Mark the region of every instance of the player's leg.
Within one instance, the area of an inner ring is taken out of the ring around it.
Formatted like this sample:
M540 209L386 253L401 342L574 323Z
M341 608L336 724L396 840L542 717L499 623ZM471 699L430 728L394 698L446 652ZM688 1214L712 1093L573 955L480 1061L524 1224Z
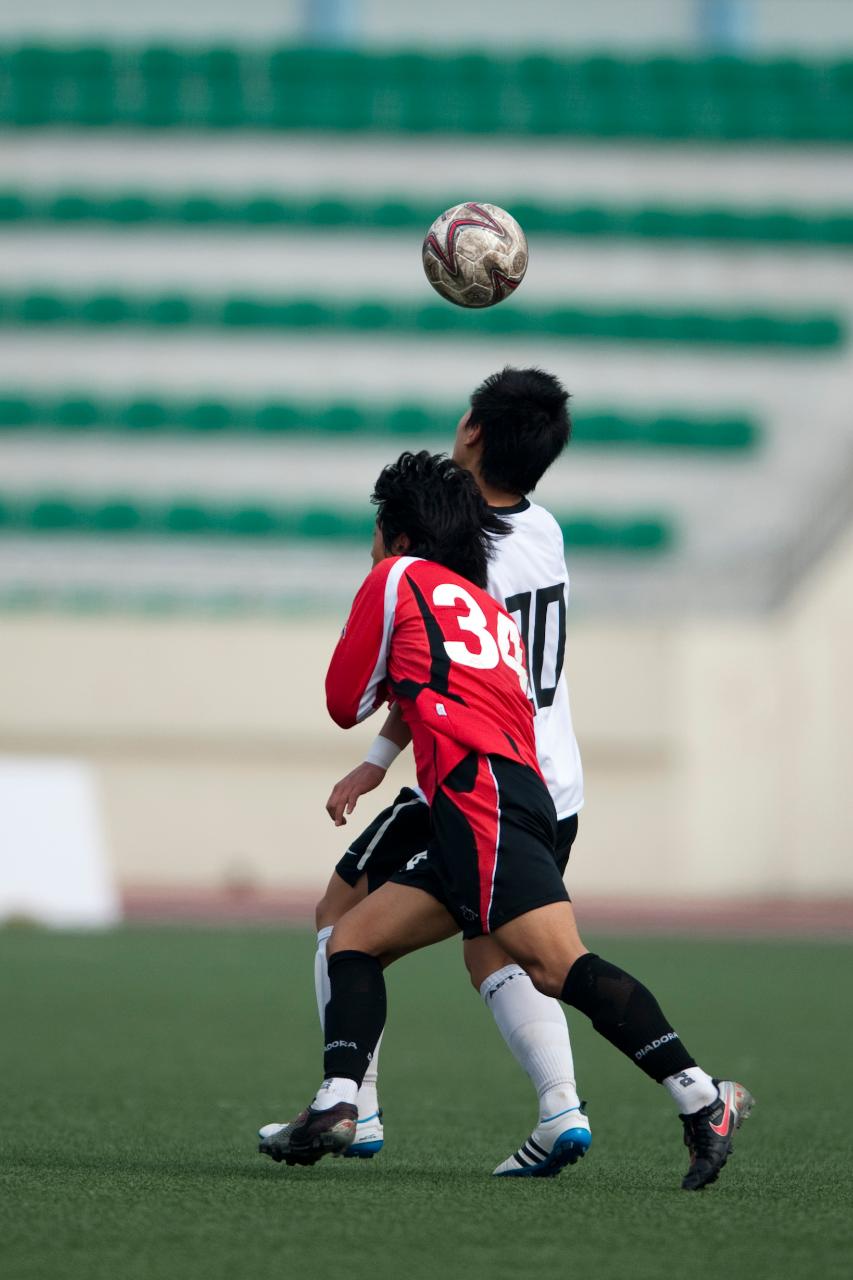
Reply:
M317 943L314 968L315 986L319 1019L323 1028L325 1019L325 1010L329 997L329 989L326 952L328 940L335 924L367 895L368 889L367 877L363 873L352 883L344 880L336 868L332 873L326 889L315 909L315 921L317 929Z
M321 1029L325 1028L325 1012L330 993L327 963L327 944L335 924L350 910L367 896L369 886L366 872L352 874L356 869L350 849L333 872L326 889L315 910L317 937L314 964L314 983ZM380 1044L378 1044L361 1088L358 1101L359 1113L357 1138L347 1154L359 1157L372 1158L383 1148L384 1133L377 1089ZM276 1131L281 1125L272 1124L263 1127L259 1136ZM341 865L352 881L345 879L340 869Z
M317 942L314 967L315 989L321 1026L325 1027L325 1011L330 993L326 952L328 939L335 924L412 856L427 844L429 837L429 811L421 792L405 786L399 793L392 804L384 810L352 841L333 872L326 890L316 908ZM358 1101L359 1114L357 1139L347 1153L352 1156L373 1157L383 1148L384 1130L378 1096L378 1076L381 1041L376 1046L360 1089ZM267 1125L262 1132L272 1131L281 1126Z
M437 898L422 889L387 883L346 914L334 929L327 952L331 995L326 1010L326 1043L324 1049L324 1081L310 1105L289 1124L263 1138L260 1149L264 1153L291 1164L312 1164L326 1153L342 1154L352 1145L356 1132L358 1090L385 1023L386 997L383 971L394 959L456 934L459 926Z
M591 1143L589 1124L576 1090L572 1050L565 1014L559 1002L540 993L527 974L490 936L465 941L466 963L474 985L483 998L513 1056L529 1077L537 1093L538 1115L536 1126L519 1148L498 1165L494 1172L498 1176L553 1176L585 1154Z
M715 1179L730 1150L732 1135L753 1104L748 1092L733 1082L718 1083L698 1066L663 1013L651 991L625 971L588 952L578 932L571 903L548 848L549 832L542 800L543 786L532 772L502 757L489 757L487 778L481 767L480 812L486 814L491 779L491 803L497 807L497 838L490 852L486 818L479 821L482 902L489 906L481 914L484 927L529 975L542 993L559 998L589 1016L595 1028L654 1080L663 1084L681 1112L693 1163L682 1185L695 1190ZM471 799L460 795L459 802L470 807L479 793L475 787ZM553 844L553 819L549 834Z
M714 1182L730 1153L732 1136L754 1105L750 1093L734 1081L717 1081L698 1066L669 1022L651 991L630 974L587 950L578 934L572 904L558 901L512 919L495 931L497 939L529 974L541 992L555 996L589 1016L595 1029L657 1083L663 1084L677 1105L684 1124L685 1142L691 1152L691 1166L681 1186L695 1190Z
M467 940L464 945L465 961L472 982L492 1014L504 1040L535 1088L538 1102L537 1125L525 1142L493 1171L499 1176L553 1176L587 1150L591 1142L588 1122L576 1089L573 1056L566 1017L560 1002L539 992L523 969L515 963L490 935ZM564 874L578 827L577 815L559 821L555 858L560 874ZM574 1129L584 1131L579 1137L568 1132Z

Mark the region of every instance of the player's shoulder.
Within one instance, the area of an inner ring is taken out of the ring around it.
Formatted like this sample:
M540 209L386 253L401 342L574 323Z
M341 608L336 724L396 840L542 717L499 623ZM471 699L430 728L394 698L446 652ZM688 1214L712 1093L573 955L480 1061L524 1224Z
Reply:
M550 510L541 504L530 501L527 515L530 522L535 524L562 540L563 535L560 523Z
M421 564L428 563L417 557L399 555L385 557L375 565L367 576L365 582L380 586L386 583L389 579L398 580L413 567Z
M511 542L514 535L520 534L525 540L529 538L563 544L563 532L560 524L550 510L526 497L516 508L501 510L499 514L507 516L511 527L511 531L507 541ZM502 540L498 539L499 548Z
M415 559L406 567L405 576L420 591L429 593L429 598L435 605L449 605L461 598L469 596L478 601L486 602L490 607L494 602L488 591L452 569L436 561L425 559Z

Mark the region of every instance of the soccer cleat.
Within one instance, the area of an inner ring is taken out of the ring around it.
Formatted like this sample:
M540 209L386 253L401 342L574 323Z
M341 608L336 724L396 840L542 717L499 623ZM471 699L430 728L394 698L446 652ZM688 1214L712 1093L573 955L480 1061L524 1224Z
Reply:
M690 1167L681 1184L684 1190L699 1190L715 1182L732 1151L732 1136L752 1110L755 1100L745 1087L736 1082L715 1080L719 1095L717 1101L692 1114L680 1116L684 1129L684 1142L690 1152Z
M292 1121L286 1125L268 1124L259 1130L259 1152L267 1155L277 1162L283 1161L289 1165L313 1165L326 1154L343 1155L354 1141L358 1109L352 1104L341 1102L325 1110L315 1111L309 1106Z
M494 1171L494 1176L539 1177L554 1177L567 1165L574 1164L585 1155L591 1144L592 1138L584 1102L580 1105L541 1120L523 1146L499 1165Z
M382 1121L383 1109L379 1109L363 1119L358 1119L355 1139L349 1148L342 1153L346 1158L360 1158L367 1159L372 1158L381 1151L384 1144L384 1133Z

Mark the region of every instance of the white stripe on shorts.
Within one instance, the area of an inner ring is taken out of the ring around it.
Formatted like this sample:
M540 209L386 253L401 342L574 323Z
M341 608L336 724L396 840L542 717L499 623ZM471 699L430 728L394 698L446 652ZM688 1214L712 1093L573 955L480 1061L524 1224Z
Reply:
M357 863L357 870L362 871L376 847L397 815L402 809L411 805L424 803L419 797L394 806L390 815L381 825L370 842L366 850Z

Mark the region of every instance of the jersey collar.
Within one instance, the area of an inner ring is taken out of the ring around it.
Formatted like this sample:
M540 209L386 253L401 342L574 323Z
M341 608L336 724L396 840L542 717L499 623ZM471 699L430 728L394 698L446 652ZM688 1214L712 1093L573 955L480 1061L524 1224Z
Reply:
M498 506L490 506L489 510L494 513L501 516L513 515L521 513L529 509L531 504L528 498L523 497L518 503L510 507Z

